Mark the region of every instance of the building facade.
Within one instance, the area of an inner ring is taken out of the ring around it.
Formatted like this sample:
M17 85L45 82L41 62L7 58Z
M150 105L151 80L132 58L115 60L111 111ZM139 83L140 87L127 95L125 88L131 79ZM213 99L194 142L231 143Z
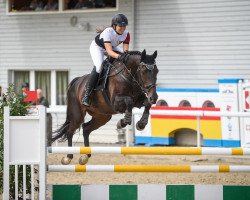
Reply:
M24 81L29 81L31 90L42 88L52 107L57 106L64 106L65 102L67 84L74 78L90 72L93 66L89 52L89 46L96 34L94 29L109 26L111 18L116 13L125 13L129 20L128 29L131 33L131 49L136 50L146 49L149 54L158 51L157 63L159 70L158 87L175 88L212 88L217 87L217 80L223 78L237 78L250 79L250 0L157 0L153 1L147 0L111 0L91 1L93 5L86 5L80 8L74 8L77 2L66 0L52 0L57 6L48 11L44 9L45 5L51 0L42 1L44 7L35 9L31 5L34 1L6 0L0 0L0 86L5 90L9 83L15 83L17 92L20 90L19 85ZM118 116L106 126L108 131L113 128Z

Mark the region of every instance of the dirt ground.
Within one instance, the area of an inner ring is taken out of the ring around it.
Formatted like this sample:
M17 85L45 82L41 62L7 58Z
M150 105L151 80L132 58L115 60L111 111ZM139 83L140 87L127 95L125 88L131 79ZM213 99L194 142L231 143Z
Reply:
M69 172L65 173L57 172L49 172L47 175L47 183L50 184L216 184L239 185L250 185L250 173L148 173L138 173L96 172L81 173ZM234 156L179 156L137 155L109 155L105 154L101 155L93 155L87 164L94 165L217 165L221 164L240 165L250 165L250 156L232 157ZM48 164L61 164L61 158L66 155L54 154L48 155ZM71 163L72 164L78 164L79 155L75 155Z

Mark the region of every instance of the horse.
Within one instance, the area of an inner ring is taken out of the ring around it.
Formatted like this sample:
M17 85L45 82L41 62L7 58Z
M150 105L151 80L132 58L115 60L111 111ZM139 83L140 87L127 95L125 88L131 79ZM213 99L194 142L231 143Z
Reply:
M67 92L67 109L66 120L62 126L57 130L53 132L52 143L58 139L62 141L68 140L68 146L71 147L73 135L78 128L82 125L84 141L84 146L89 147L89 137L90 133L104 125L111 119L112 115L120 113L125 113L124 118L120 119L117 124L117 128L120 129L131 123L132 119L132 109L135 107L140 108L144 106L144 111L142 117L136 124L136 128L139 130L143 130L148 123L149 111L152 105L156 103L158 96L156 90L156 85L158 70L156 63L157 51L156 51L151 55L147 55L145 49L141 52L137 51L130 51L126 53L126 60L122 62L116 58L109 67L110 70L107 85L104 90L93 90L90 97L91 105L88 107L80 103L85 91L85 86L89 78L89 74L79 77L74 78L69 84ZM63 157L61 163L65 165L69 164L73 158L73 154L67 154L67 157ZM79 158L79 164L83 165L86 164L91 154L83 155ZM87 112L92 117L91 120L87 122L83 122Z

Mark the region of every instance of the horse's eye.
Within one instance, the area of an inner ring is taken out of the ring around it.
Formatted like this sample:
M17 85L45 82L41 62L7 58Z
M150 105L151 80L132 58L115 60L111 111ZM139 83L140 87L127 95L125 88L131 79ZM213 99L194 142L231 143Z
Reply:
M147 68L144 66L142 69L142 70L145 74L147 72Z

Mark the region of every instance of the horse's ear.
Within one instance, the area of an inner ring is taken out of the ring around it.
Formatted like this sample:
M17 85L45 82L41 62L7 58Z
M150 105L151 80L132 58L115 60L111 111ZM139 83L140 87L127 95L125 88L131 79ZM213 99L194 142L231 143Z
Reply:
M142 61L146 59L146 51L145 49L142 51L141 60Z
M152 54L154 55L152 55L154 59L157 57L157 50Z

